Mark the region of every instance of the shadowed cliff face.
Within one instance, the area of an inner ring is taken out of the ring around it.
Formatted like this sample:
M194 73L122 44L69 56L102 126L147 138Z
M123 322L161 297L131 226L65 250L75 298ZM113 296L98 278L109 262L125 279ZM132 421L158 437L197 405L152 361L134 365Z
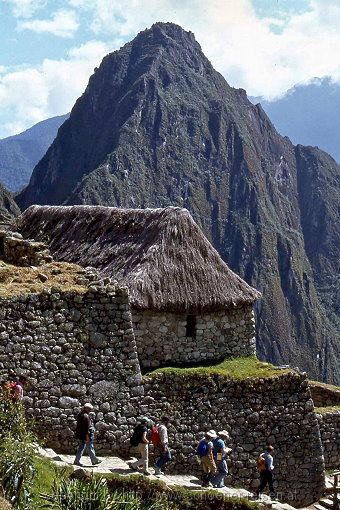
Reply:
M21 213L11 194L7 189L0 184L0 228L5 225L10 223L14 217Z
M107 56L91 78L84 94L75 104L69 120L61 127L57 138L35 169L30 184L17 200L22 208L32 204L97 204L127 207L153 207L177 205L188 209L231 268L263 293L263 298L257 305L258 349L260 356L276 363L288 363L307 370L311 376L339 383L339 293L335 280L339 281L339 225L340 169L332 159L317 149L295 146L278 134L261 108L250 103L244 91L231 88L205 57L193 35L172 24L158 24L143 32L120 50ZM329 281L328 290L324 288L325 280Z

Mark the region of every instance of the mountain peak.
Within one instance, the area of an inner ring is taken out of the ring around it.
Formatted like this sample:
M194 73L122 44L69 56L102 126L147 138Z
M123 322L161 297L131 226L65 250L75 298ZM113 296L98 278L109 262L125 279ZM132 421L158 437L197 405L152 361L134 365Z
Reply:
M189 68L191 68L195 71L204 71L210 73L213 69L211 64L202 51L200 44L196 40L194 34L190 31L186 31L178 25L170 22L158 22L138 33L136 37L119 49L107 55L96 72L105 72L112 73L117 71L117 65L124 68L124 61L128 68L135 69L139 75L149 72L153 66L162 61L168 68L182 62ZM169 57L164 59L166 53Z
M171 40L177 43L184 43L195 44L200 48L199 44L196 40L193 32L184 30L181 26L171 22L156 22L149 29L147 28L139 33L134 40L139 40L146 37L152 37L156 40L161 43L165 43Z

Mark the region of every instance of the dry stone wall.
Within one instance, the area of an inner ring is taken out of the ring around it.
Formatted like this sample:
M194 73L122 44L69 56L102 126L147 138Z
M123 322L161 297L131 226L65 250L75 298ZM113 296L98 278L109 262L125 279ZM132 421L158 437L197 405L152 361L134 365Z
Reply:
M44 263L52 261L52 257L49 252L47 245L45 243L28 240L23 239L21 233L0 230L0 258L3 258L7 262L22 266L26 266L31 265L38 266Z
M29 375L30 383L25 399L28 415L33 418L50 446L69 452L74 448L73 432L75 427L75 416L85 401L91 401L95 407L99 444L104 443L106 450L116 449L116 445L128 441L129 430L135 422L136 407L143 392L139 365L133 332L127 290L109 286L101 288L93 286L85 293L61 292L56 288L48 289L43 293L15 297L1 300L0 315L0 377L3 382L12 378L12 373Z
M340 469L340 410L331 410L328 412L324 412L321 414L316 410L320 428L326 469Z
M212 360L220 360L228 357L247 356L255 354L256 349L255 338L255 321L252 306L246 306L238 308L206 314L195 315L196 325L196 333L194 338L186 336L187 314L166 313L146 311L133 311L133 324L140 363L144 367L156 367L173 363L184 364Z
M247 488L259 484L255 461L268 442L275 447L275 476L278 491L283 499L295 506L305 506L320 498L324 485L324 465L319 427L306 377L295 372L267 379L228 380L221 376L191 378L169 374L160 374L145 381L144 411L149 413L154 419L164 414L173 416L173 424L169 430L171 446L177 451L171 468L175 471L186 473L199 471L195 455L195 449L204 432L209 429L227 429L231 435L230 473L228 483Z
M310 383L311 392L315 407L317 407L340 406L340 388L333 387L328 385L318 384L314 381Z

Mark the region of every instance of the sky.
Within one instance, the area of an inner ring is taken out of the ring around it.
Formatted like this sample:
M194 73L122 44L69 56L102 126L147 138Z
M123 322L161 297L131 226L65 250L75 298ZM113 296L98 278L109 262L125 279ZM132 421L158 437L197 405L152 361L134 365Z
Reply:
M44 119L69 112L75 101L85 89L90 76L106 54L119 48L139 32L157 21L171 21L194 33L204 52L218 71L222 73L230 85L246 89L249 95L273 99L283 94L297 83L306 83L316 77L330 76L335 83L340 82L340 0L0 0L0 139L17 133Z

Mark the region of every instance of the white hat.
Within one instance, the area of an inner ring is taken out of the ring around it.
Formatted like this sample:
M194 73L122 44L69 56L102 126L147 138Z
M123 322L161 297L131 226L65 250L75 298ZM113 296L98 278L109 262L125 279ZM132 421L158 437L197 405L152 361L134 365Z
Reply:
M229 431L223 430L217 433L219 434L217 435L221 436L226 437L224 438L230 439L230 436L228 432Z
M216 432L214 430L210 430L205 434L208 436L212 438L213 439L215 439L217 436Z
M89 409L93 409L93 405L90 403L85 403L83 407Z

